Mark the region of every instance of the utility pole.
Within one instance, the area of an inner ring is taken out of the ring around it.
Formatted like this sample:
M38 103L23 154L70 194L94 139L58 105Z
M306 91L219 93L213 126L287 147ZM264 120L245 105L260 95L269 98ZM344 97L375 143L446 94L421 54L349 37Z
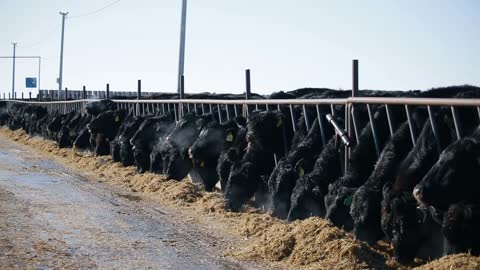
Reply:
M58 87L59 94L59 98L61 93L63 80L63 57L64 39L64 35L65 21L66 15L69 13L67 12L60 12L60 15L62 15L62 24L61 41L60 60L59 76L58 80L59 88Z
M181 83L182 77L184 74L184 66L185 46L186 24L186 22L187 0L182 0L182 6L181 23L180 40L179 61L178 79L177 86L177 91L180 96L181 92Z
M15 89L15 61L16 51L16 47L17 43L15 42L16 43L12 43L13 47L13 67L12 84L12 96L14 95Z

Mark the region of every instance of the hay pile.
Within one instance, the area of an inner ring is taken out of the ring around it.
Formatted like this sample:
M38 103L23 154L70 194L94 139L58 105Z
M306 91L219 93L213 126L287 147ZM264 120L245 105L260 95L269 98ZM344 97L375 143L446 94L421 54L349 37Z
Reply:
M480 257L476 256L473 256L469 254L461 253L463 254L458 254L446 256L434 261L416 268L414 270L465 270L480 269Z
M205 192L198 186L188 181L167 181L163 176L149 173L138 174L134 167L123 167L118 163L114 163L110 157L94 157L90 154L78 153L70 149L59 149L54 142L35 137L29 137L22 131L13 132L0 127L0 134L35 149L43 154L47 154L68 167L73 167L81 174L92 181L104 182L121 187L156 200L167 206L171 206L199 222L207 223L216 229L240 239L225 255L241 259L268 261L276 266L297 269L410 269L411 267L399 265L392 260L390 246L384 243L373 247L354 239L352 235L337 228L321 218L312 218L287 224L264 213L257 209L247 206L242 213L232 213L225 209L222 194ZM479 269L480 258L462 254L446 257L422 266L417 269Z
M389 255L374 249L364 243L355 240L352 235L335 227L325 220L316 217L288 224L265 215L253 215L242 220L238 231L247 237L251 238L251 245L242 250L231 255L235 257L246 259L265 259L269 261L282 262L295 269L306 267L310 269L396 269L401 267L388 259Z

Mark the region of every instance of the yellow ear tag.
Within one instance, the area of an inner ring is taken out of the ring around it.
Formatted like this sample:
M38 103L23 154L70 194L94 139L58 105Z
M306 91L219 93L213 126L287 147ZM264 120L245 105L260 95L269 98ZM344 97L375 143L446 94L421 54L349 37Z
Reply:
M229 132L226 138L226 141L231 142L233 141L233 134L230 132Z
M280 127L283 123L283 119L280 117L278 117L276 125L276 127Z
M305 173L303 167L299 167L298 169L298 173L299 177L303 177Z
M200 165L201 168L204 168L205 167L205 163L202 161Z
M119 122L120 120L118 116L117 117L116 115L115 122Z

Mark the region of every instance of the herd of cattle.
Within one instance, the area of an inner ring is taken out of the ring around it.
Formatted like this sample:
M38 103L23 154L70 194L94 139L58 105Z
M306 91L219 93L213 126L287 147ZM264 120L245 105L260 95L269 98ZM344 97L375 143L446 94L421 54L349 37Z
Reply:
M306 106L304 110L301 106L261 106L248 111L248 117L237 116L223 122L227 115L236 115L232 107L210 107L209 113L200 108L186 112L177 122L174 111L160 112L139 116L117 107L112 100L102 100L86 104L84 111L67 113L49 112L42 106L15 102L7 112L4 107L0 114L0 123L12 130L23 129L32 136L39 136L56 141L60 147L72 147L78 151L91 151L98 155L109 155L124 166L135 165L139 173L148 172L164 174L168 179L181 180L188 176L195 182L201 183L207 191L213 191L219 182L228 209L238 211L247 203L266 208L275 216L290 221L316 216L324 217L337 226L352 232L359 239L373 245L379 240L384 239L393 243L395 259L406 264L416 257L431 259L447 254L466 252L479 255L480 250L480 138L479 115L475 107L457 107L456 112L460 121L456 127L450 108L438 107L429 111L423 106L412 107L408 118L404 106L390 106L389 118L384 104L373 106L372 116L376 132L372 132L372 126L366 106L359 104L355 105L357 135L351 146L347 172L343 172L343 147L335 130L325 119L325 114L332 114L338 125L344 126L344 106L317 106ZM361 91L362 96L402 97L480 98L480 88L469 86L434 89L427 91ZM301 89L289 92L279 92L263 98L280 99L309 98L324 99L349 97L350 92L325 89ZM392 131L388 118L394 119ZM219 98L212 95L206 98Z

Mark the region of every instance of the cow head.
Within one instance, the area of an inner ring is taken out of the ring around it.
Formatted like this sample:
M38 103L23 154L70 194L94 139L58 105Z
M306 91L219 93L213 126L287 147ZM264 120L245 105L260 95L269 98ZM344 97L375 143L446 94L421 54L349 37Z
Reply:
M372 189L368 187L362 186L354 193L350 210L350 215L352 216L354 227L353 231L356 238L362 241L365 241L372 245L380 239L382 238L383 234L381 227L381 213L380 215L382 198L381 190Z
M185 152L181 152L177 149L171 148L166 158L168 162L166 170L166 179L182 180L186 177L193 167L191 159L187 156Z
M193 166L192 160L190 158L189 153L189 149L197 138L200 132L209 121L211 119L211 115L199 116L189 114L176 123L175 127L165 139L164 147L162 147L162 157L168 161L166 172L167 178L171 179L180 180L187 176Z
M413 193L414 197L421 203L441 209L446 210L449 204L465 199L475 200L477 196L476 192L480 186L480 182L477 181L476 172L480 171L480 142L474 140L469 138L465 138L451 145L444 150L437 162L424 177L420 183L415 186Z
M227 139L227 135L226 128L216 122L211 122L202 129L197 138L193 144L189 149L189 154L190 158L194 161L204 162L208 160L213 160L218 158L224 146L224 142L227 140L233 140L233 136L228 138Z
M390 184L386 184L384 187L383 193L384 198L382 202L381 215L381 223L382 229L385 234L390 240L394 248L394 258L401 263L409 263L414 259L422 243L421 230L421 225L425 219L425 212L418 210L415 199L407 192L393 191Z
M350 208L352 203L353 195L356 189L357 188L349 188L337 185L334 183L329 185L329 193L325 197L326 215L326 219L330 220L335 226L342 228L349 231L353 228L353 223L352 218L350 215Z
M105 134L108 139L113 140L119 128L123 121L126 116L126 111L122 109L123 110L107 111L101 113L90 122L87 126L90 132L94 134L99 133Z
M325 215L325 211L324 196L327 191L327 186L323 190L321 186L315 186L314 182L307 174L306 176L299 178L293 190L291 198L291 205L288 213L287 220L289 222L297 220L305 219L312 216L318 216L322 217Z

